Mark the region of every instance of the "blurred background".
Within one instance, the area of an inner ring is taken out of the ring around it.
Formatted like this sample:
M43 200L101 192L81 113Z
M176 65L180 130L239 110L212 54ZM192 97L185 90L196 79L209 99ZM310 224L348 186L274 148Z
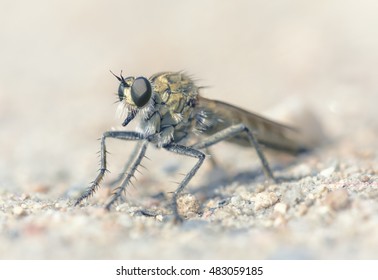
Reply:
M293 98L306 102L320 119L329 137L367 137L358 130L364 127L364 133L375 134L377 130L378 72L378 2L373 0L354 1L346 0L328 0L314 1L288 0L276 2L241 0L228 1L210 0L177 1L171 0L149 1L145 0L131 1L120 0L100 1L47 0L25 1L1 0L0 8L0 187L10 189L28 189L37 183L56 188L58 184L83 187L94 176L98 161L95 154L100 147L97 140L105 130L119 126L122 120L115 118L117 81L109 72L150 76L156 72L184 70L197 78L200 85L209 86L201 93L206 97L225 101L261 114L273 107Z

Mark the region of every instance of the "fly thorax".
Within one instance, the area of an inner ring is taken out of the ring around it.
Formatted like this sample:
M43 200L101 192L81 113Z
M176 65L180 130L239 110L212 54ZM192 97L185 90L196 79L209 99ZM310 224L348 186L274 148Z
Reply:
M160 116L158 110L156 110L157 108L151 106L151 107L144 108L140 113L139 118L139 124L137 127L137 131L142 134L146 137L148 137L157 133L159 133L160 129Z

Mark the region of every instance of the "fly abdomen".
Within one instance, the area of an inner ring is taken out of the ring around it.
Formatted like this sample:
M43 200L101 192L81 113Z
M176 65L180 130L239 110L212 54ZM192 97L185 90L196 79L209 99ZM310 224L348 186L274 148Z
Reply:
M199 97L199 103L196 112L196 130L207 135L211 135L216 133L231 126L241 124L245 125L256 137L259 143L269 148L291 153L297 153L308 149L307 144L300 141L300 132L294 128L274 122L255 114L229 104L222 102ZM247 135L241 133L225 140L242 146L249 146L250 142Z

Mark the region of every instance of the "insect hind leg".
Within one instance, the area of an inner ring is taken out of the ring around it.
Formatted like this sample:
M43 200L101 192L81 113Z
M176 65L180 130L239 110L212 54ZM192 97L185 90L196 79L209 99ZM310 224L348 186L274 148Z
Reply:
M193 166L191 170L187 173L185 177L181 182L178 187L175 191L173 195L173 207L175 222L181 222L182 218L178 212L177 200L179 196L185 187L193 177L201 166L205 158L205 154L198 150L198 149L177 144L169 144L163 147L169 151L179 154L188 156L193 157L198 159L197 163Z
M218 132L208 137L202 141L198 143L191 146L192 148L199 149L204 149L209 147L219 142L235 136L241 133L246 133L251 144L255 149L258 156L262 164L264 173L266 177L271 179L275 182L277 182L273 174L266 158L262 151L257 139L252 132L246 125L242 124L236 124L238 125L233 125Z

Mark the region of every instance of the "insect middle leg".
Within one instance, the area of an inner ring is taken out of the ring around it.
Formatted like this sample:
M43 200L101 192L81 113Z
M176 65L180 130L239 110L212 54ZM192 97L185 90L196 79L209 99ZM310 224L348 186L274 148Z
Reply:
M173 205L174 217L176 222L181 222L182 218L178 212L178 208L177 201L178 197L185 187L196 173L201 166L205 158L205 154L198 150L194 148L181 145L177 144L169 144L164 147L164 148L169 151L179 154L197 158L198 160L197 162L187 174L183 180L181 182L178 187L175 191L172 199Z
M249 128L243 124L236 124L238 125L233 125L218 132L212 135L200 142L191 146L192 148L199 149L203 149L213 145L219 142L235 136L241 133L246 133L251 144L255 149L260 160L262 164L264 173L265 173L266 177L271 179L275 182L277 182L271 170L267 160L262 151L257 139Z
M107 138L112 138L124 140L143 140L144 138L142 134L136 132L122 131L109 131L104 133L101 139L100 162L100 169L98 174L94 181L92 182L90 187L77 199L74 205L76 206L93 194L97 189L105 174L107 170L106 165L107 167L106 156L107 152L106 151L106 143L105 143Z

